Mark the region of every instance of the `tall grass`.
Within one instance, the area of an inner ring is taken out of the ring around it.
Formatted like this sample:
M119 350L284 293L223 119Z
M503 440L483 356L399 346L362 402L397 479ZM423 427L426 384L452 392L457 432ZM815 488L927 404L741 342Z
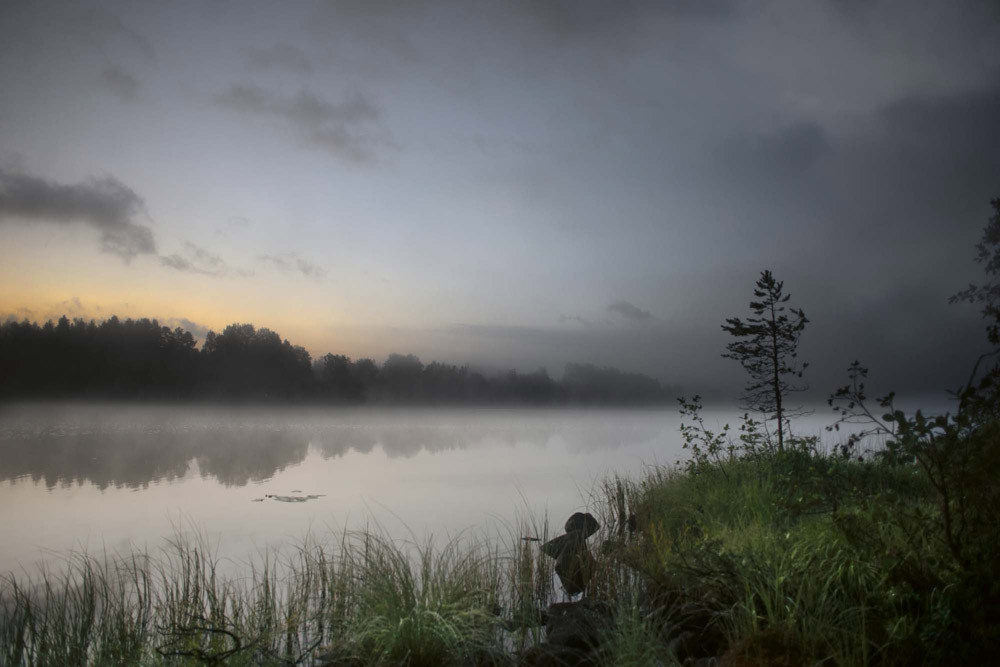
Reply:
M521 536L547 539L547 526L523 523L494 538L461 536L437 547L431 538L422 542L394 540L380 529L341 533L333 544L307 539L289 554L263 553L235 575L231 563L221 563L204 538L175 538L156 554L135 551L124 554L70 554L61 570L42 570L33 576L8 574L0 580L0 665L209 664L245 665L336 664L390 665L493 664L542 640L541 614L554 595L551 560L541 555L535 541L523 541Z
M702 627L714 627L720 644L738 664L813 664L836 665L912 664L935 603L931 591L940 596L947 582L934 578L941 550L917 531L906 532L895 516L901 500L916 512L933 513L932 490L913 468L852 461L808 451L791 451L758 458L735 459L685 472L658 470L645 480L639 511L648 530L640 566L662 598L670 600L675 609L692 608ZM926 591L915 591L909 583L915 576L900 577L901 568L925 568Z

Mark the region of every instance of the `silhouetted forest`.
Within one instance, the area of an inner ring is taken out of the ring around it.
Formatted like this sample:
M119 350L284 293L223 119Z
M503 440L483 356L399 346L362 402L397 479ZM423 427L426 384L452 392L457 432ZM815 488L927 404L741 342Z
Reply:
M508 372L492 377L465 367L435 362L425 365L414 355L391 354L381 365L371 359L352 360L344 355L328 354L314 361L303 347L292 344L273 331L248 324L230 324L221 333L209 332L200 348L190 331L162 326L154 319L120 320L116 315L100 323L62 317L56 323L8 322L0 324L0 398L32 398L197 399L350 403L386 403L643 405L672 400L673 393L652 377L588 364L568 364L561 380L554 379L543 369L529 373Z

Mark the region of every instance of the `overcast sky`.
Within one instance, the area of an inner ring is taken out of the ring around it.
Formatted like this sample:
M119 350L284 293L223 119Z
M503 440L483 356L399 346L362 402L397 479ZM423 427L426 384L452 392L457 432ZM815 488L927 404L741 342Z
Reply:
M723 358L725 317L745 315L759 271L771 269L811 320L801 340L811 386L824 396L840 381L850 360L863 358L879 385L917 393L960 383L986 341L975 307L947 305L947 296L982 276L973 249L1000 189L1000 9L996 2L722 1L602 2L229 2L57 3L4 1L0 11L0 311L18 318L148 316L201 333L237 321L266 326L317 354L383 357L390 351L413 352L425 359L559 373L567 361L589 361L648 373L687 390L740 392L741 370Z

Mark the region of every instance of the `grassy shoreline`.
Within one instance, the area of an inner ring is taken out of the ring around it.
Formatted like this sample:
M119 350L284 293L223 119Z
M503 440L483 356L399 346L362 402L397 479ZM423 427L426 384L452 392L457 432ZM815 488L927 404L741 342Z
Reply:
M782 452L756 452L691 463L685 468L651 468L639 479L609 479L591 493L590 505L603 527L590 543L597 563L585 598L603 609L599 636L574 664L640 665L705 664L714 657L722 665L871 665L947 664L958 656L978 656L996 644L997 632L987 619L989 595L976 597L979 573L957 567L934 528L941 510L934 486L918 465L848 458L803 446ZM549 559L521 537L553 537L545 522L523 521L503 537L460 537L443 546L393 539L378 530L342 533L326 544L310 539L285 556L265 556L238 576L225 576L204 542L176 540L159 553L128 553L99 558L80 554L69 555L66 571L27 578L9 574L0 581L0 661L3 665L208 664L245 665L471 665L544 664L546 609L562 598Z

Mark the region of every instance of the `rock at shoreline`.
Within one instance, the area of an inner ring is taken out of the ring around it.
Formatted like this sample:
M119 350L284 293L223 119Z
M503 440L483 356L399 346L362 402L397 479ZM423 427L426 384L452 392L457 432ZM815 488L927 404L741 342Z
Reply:
M574 513L565 524L566 533L545 543L540 547L542 552L555 560L555 570L567 594L572 596L583 592L592 577L596 566L596 562L587 545L587 538L596 533L600 526L596 519L589 513Z
M546 641L525 651L522 655L522 664L534 667L573 667L598 664L599 652L603 632L613 620L610 607L605 603L585 599L577 602L555 603L549 606L546 615Z
M592 536L601 527L595 518L589 513L584 513L576 512L566 522L564 526L565 533L571 533L577 531L584 532L586 537Z

